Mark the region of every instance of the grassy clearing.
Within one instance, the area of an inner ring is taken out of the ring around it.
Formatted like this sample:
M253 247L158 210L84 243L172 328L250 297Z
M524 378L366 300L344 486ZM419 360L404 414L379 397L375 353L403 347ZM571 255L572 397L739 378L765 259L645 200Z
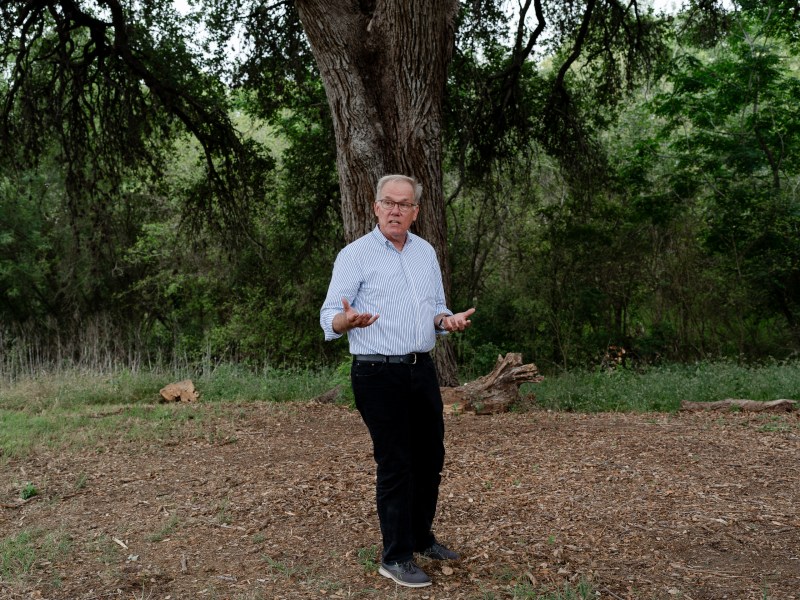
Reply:
M332 387L333 370L306 371L269 369L257 374L234 366L221 366L206 376L193 379L201 394L201 403L192 405L160 404L159 390L165 385L192 375L152 371L144 372L121 371L109 374L98 374L75 370L45 374L37 377L20 378L0 385L0 459L28 454L35 445L81 447L92 447L123 432L126 439L164 439L182 431L202 435L204 418L228 411L231 404L256 401L285 402L308 400Z
M754 366L744 366L729 362L707 362L688 365L673 365L651 368L641 373L621 368L613 371L573 372L547 378L541 383L524 387L523 391L535 393L538 406L558 411L587 412L673 412L678 410L682 400L701 402L734 398L764 401L780 399L800 399L800 360Z
M109 374L96 374L75 370L18 379L0 386L0 460L27 454L35 446L93 448L123 433L127 440L166 439L180 434L199 436L210 435L203 422L209 417L239 418L235 405L250 402L290 402L310 399L338 384L348 387L346 367L313 371L294 369L267 369L257 374L233 365L224 365L193 381L201 393L201 403L189 405L159 404L159 390L166 384L191 375L150 371L121 371ZM781 398L800 399L800 361L744 366L728 362L712 362L651 368L643 372L619 369L613 371L571 372L545 379L542 383L524 387L522 391L536 393L536 406L558 411L587 412L672 412L678 410L681 400L709 401L733 398L772 400Z

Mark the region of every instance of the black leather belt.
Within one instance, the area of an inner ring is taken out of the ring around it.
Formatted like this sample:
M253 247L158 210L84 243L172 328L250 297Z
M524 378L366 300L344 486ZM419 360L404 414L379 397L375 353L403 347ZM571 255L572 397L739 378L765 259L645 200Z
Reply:
M419 359L430 357L426 351L425 353L411 353L404 355L382 355L378 354L370 355L354 355L354 360L360 362L376 362L391 363L412 364L416 364Z

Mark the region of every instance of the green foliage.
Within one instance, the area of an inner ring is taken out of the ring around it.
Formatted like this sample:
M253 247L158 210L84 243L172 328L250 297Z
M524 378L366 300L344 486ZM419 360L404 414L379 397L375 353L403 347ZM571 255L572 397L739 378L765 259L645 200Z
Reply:
M694 203L701 221L697 231L720 281L728 281L731 310L757 322L759 315L776 314L784 316L794 339L798 339L798 318L800 314L800 242L796 232L800 229L800 207L792 189L800 171L796 156L800 155L800 92L796 61L788 56L791 34L775 23L785 23L786 11L776 5L776 13L750 3L743 3L744 10L737 13L725 43L706 51L688 51L679 55L668 77L672 89L656 97L654 105L656 114L664 118L662 136L675 158L676 169L669 175L676 195Z
M27 500L36 496L39 495L39 491L32 482L27 482L23 487L20 493L20 497L24 500Z
M479 308L470 331L452 338L465 380L488 372L498 354L518 350L548 373L598 365L610 346L620 346L637 365L731 356L753 359L789 357L800 349L800 207L795 196L800 166L800 93L794 8L782 0L763 2L737 2L733 11L715 3L695 3L671 22L602 2L579 40L581 12L554 2L545 13L553 32L518 31L498 2L461 3L444 112L445 181L452 276L451 308ZM294 5L283 10L215 4L178 16L170 6L147 2L125 9L129 46L101 61L111 39L109 25L19 2L3 13L0 25L2 118L0 197L0 376L8 380L73 366L101 372L158 368L205 377L230 362L251 371L340 364L346 342L324 343L317 323L333 260L344 242L333 130L327 99ZM254 48L247 56L224 57L231 23L239 19ZM45 25L21 47L13 22L25 11ZM263 398L267 391L234 373L227 388L243 399ZM209 36L198 42L189 33L203 21ZM350 394L344 372L330 375ZM638 89L645 73L664 75ZM211 378L211 398L225 394ZM582 55L567 63L580 44Z
M332 377L330 382L332 387L339 387L339 395L337 402L345 404L351 408L355 408L355 399L353 393L350 373L351 374L352 361L349 357L339 364L332 373Z
M373 545L374 546L358 548L357 557L359 564L363 567L365 574L370 574L377 573L379 566L379 554L377 546Z
M4 78L14 82L4 87L0 115L1 159L18 166L34 164L50 150L64 172L66 198L74 217L94 216L94 232L99 238L108 233L105 216L114 210L131 171L147 182L149 174L161 175L159 166L172 150L172 144L181 132L189 131L203 149L206 188L214 190L212 196L197 193L191 196L207 214L220 206L225 216L235 215L241 206L260 195L254 170L263 171L265 165L258 147L241 139L230 120L230 96L218 70L202 58L204 50L194 45L196 22L177 13L171 4L158 3L119 7L114 19L97 18L90 4L74 4L68 11L55 1L35 5L11 4L0 15L0 49Z
M757 358L790 356L798 350L800 210L793 192L800 175L796 166L798 129L797 64L787 43L788 30L775 25L789 18L784 6L769 13L751 3L727 17L723 43L698 50L682 38L664 80L634 96L592 135L601 159L593 180L580 179L568 164L559 166L545 139L539 144L516 143L514 157L499 157L468 183L452 203L450 227L455 306L479 305L473 326L456 348L467 372L481 374L488 368L480 350L520 351L546 372L600 364L609 346L625 347L628 360L640 365L723 356Z
M50 226L47 221L45 200L32 201L47 196L48 183L45 177L33 175L28 181L19 181L6 176L0 176L0 287L4 292L0 297L0 310L8 319L22 321L38 314L48 287L48 279L51 274L52 240L49 234Z

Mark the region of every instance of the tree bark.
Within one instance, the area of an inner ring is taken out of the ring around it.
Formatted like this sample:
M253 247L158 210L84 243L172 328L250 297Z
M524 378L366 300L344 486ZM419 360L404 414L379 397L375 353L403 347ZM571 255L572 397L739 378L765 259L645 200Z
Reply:
M454 20L458 6L458 0L296 0L297 9L320 71L331 111L337 144L337 167L340 183L345 238L348 243L370 231L375 225L373 206L376 182L385 174L400 173L416 177L423 186L423 195L415 231L434 246L441 266L446 294L450 298L450 268L447 250L445 203L442 186L442 104L448 67L454 47ZM436 353L440 379L444 385L456 384L454 354L446 348Z

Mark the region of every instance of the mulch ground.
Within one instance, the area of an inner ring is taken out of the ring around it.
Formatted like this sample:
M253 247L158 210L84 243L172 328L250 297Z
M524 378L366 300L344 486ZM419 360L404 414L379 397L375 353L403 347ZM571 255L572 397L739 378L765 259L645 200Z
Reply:
M0 539L7 541L27 531L40 547L26 576L0 580L0 598L244 599L359 598L481 599L536 598L538 594L591 589L591 597L605 599L673 599L789 600L800 598L800 422L797 414L576 415L536 412L490 416L447 416L447 456L436 527L438 539L462 553L463 560L453 564L421 563L435 583L421 590L401 589L375 572L374 561L380 542L374 499L374 469L368 435L357 413L335 405L295 404L248 404L223 409L202 404L178 409L204 412L203 428L187 425L161 439L135 444L120 430L117 441L101 441L79 451L41 449L23 459L6 459L0 466ZM41 494L22 504L19 491L26 481L35 481Z

